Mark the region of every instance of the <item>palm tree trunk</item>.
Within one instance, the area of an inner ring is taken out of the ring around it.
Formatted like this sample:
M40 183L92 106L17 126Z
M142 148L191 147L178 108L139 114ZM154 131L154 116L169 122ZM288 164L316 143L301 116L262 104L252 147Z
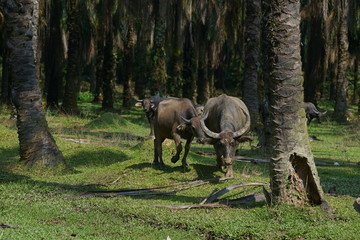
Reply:
M258 70L260 66L260 60L259 56L260 52L260 24L261 4L261 0L248 0L246 7L246 25L245 36L246 42L245 53L245 57L243 93L243 101L247 106L249 110L251 118L251 128L257 131L259 122L259 104L258 81L259 77Z
M5 47L5 43L4 45L3 43L4 47L2 51L2 71L1 88L0 103L8 105L12 104L11 103L11 93L10 88L11 82L10 75L11 67L8 60L8 51Z
M103 98L102 105L102 109L113 109L114 105L114 95L116 71L116 63L114 55L114 40L113 25L113 21L112 10L114 6L114 1L108 0L105 3L106 12L105 21L105 44L104 49L103 70L103 75L104 77L102 85Z
M116 77L115 70L115 58L113 54L114 50L113 35L112 31L109 31L106 36L106 41L104 50L103 71L104 77L102 86L103 98L102 104L102 108L107 109L113 109L114 101L115 75Z
M133 53L134 41L135 41L133 22L129 20L128 24L127 41L124 48L125 66L125 77L123 87L123 107L128 108L130 108L134 93L133 80Z
M270 99L271 111L271 121L270 125L273 135L272 141L273 149L273 154L270 167L272 198L274 203L288 203L299 205L309 202L316 204L322 204L324 200L322 190L312 154L309 145L305 114L303 106L303 77L301 71L300 42L300 0L284 0L274 1L268 0L271 9L268 27L271 27L269 38L270 83L271 101Z
M183 70L184 50L183 52L184 24L184 5L183 0L178 0L175 4L175 17L174 30L173 45L172 62L171 77L169 86L169 92L171 95L181 97L182 95L182 88L184 84L183 75L182 77Z
M154 43L152 57L153 64L152 75L152 87L151 91L152 95L156 94L165 95L167 94L166 81L166 65L165 42L165 24L164 9L166 5L165 0L154 0L155 27L154 32Z
M52 0L47 32L45 39L45 47L44 51L45 59L45 77L47 85L47 108L54 108L58 109L59 107L60 89L62 88L63 78L63 70L65 62L65 52L62 35L61 24L60 25L61 17L62 5L60 0Z
M185 28L185 32L184 55L184 61L183 74L184 82L183 89L182 93L183 97L188 98L195 102L196 102L196 93L195 95L197 88L197 76L198 52L194 45L193 37L193 32L191 20L187 23L187 24Z
M336 95L334 111L336 116L337 120L342 122L347 120L347 95L348 83L346 75L346 72L348 64L348 35L347 37L348 31L347 21L348 11L348 0L340 0L340 16L339 39L339 53L338 72L336 90Z
M28 165L56 165L64 163L64 159L49 131L41 99L41 94L38 82L36 65L38 64L36 55L39 53L37 51L39 10L39 1L36 0L32 1L23 1L22 4L16 4L12 1L4 1L7 23L6 30L9 55L8 59L12 66L10 73L13 82L12 95L12 99L17 111L17 123L20 146L20 160Z
M69 33L68 55L67 64L67 68L65 89L63 102L62 106L62 110L67 114L75 114L75 115L79 113L77 102L77 94L79 93L80 83L80 63L81 65L80 56L80 31L79 0L70 0L70 11L68 15Z

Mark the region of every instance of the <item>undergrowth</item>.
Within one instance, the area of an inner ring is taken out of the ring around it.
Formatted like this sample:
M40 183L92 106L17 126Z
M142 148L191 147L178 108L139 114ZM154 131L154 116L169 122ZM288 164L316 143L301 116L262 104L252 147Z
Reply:
M35 169L23 166L19 161L17 133L15 122L9 118L9 110L1 109L0 117L0 223L13 228L0 228L0 239L164 239L168 238L175 239L359 239L360 214L356 212L352 206L355 198L360 196L360 124L356 121L348 125L339 125L331 120L331 116L321 124L312 122L308 129L312 139L311 146L316 162L324 163L324 166L318 166L321 184L325 192L336 189L334 195L327 194L326 198L334 212L334 217L330 217L317 206L296 207L292 206L278 206L269 208L264 202L220 208L202 209L174 210L154 206L198 204L215 189L221 189L230 185L249 182L269 182L268 164L254 164L236 161L234 172L235 178L227 181L212 183L166 195L121 196L108 198L100 197L83 197L83 193L90 191L149 188L189 182L201 179L208 179L224 177L224 173L216 168L213 146L193 144L189 154L189 166L183 169L180 162L174 164L169 161L175 152L174 143L170 140L163 143L163 155L167 168L163 171L152 166L153 154L153 139L148 136L149 130L144 114L141 109L110 113L102 111L98 105L81 103L82 115L78 117L65 116L55 112L47 112L47 118L51 132L64 156L67 164L67 169L39 168ZM258 187L237 188L218 199L224 201L262 190ZM239 149L239 154L246 156L259 158L264 157L255 144L244 143ZM166 190L175 190L179 187L171 187Z

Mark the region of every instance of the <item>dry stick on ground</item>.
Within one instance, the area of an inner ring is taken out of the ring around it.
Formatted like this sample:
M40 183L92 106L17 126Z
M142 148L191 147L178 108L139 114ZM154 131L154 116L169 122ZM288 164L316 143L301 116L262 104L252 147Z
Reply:
M234 189L239 187L254 186L265 186L269 184L267 183L245 183L241 184L238 184L232 185L221 190L214 194L215 190L206 198L199 204L183 205L156 205L153 207L163 207L171 209L182 209L205 208L212 208L225 207L233 205L243 204L251 202L259 202L266 201L266 198L264 194L257 194L253 193L242 197L237 199L229 200L213 203L214 200L228 192Z
M237 184L229 186L225 188L224 188L216 193L211 195L207 200L205 203L210 203L212 202L221 196L222 196L232 190L240 187L255 186L264 186L269 184L267 183L243 183L241 184Z
M196 187L211 183L212 182L217 182L229 180L234 178L212 178L214 179L199 180L190 182L182 183L175 184L171 185L156 187L137 189L126 189L116 190L94 191L89 191L82 194L80 195L83 196L87 197L94 196L105 197L128 196L154 195L163 195L174 194L180 191L186 190L190 188ZM164 189L172 187L181 186L183 185L187 185L186 187L178 188L173 189L175 190L165 191L160 192L158 191L153 191L156 190Z
M18 227L12 225L6 224L0 224L0 228L13 228L13 229Z
M270 163L270 160L264 159L259 159L248 157L241 156L237 156L233 159L236 161L245 162L254 163L252 164L265 163ZM315 165L318 166L338 166L336 165L330 164L322 162L315 162Z
M213 190L200 204L202 204L206 203L211 196L216 192L219 190L217 188Z
M168 208L174 210L192 209L201 208L213 208L226 207L243 204L253 202L260 202L265 201L265 198L264 194L250 194L237 199L224 201L212 203L197 204L185 205L156 205L153 207L161 207Z

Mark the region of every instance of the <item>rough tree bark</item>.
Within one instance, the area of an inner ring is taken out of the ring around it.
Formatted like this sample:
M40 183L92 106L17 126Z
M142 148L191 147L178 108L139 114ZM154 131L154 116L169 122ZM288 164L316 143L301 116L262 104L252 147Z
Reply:
M259 57L260 51L260 26L261 4L261 0L247 0L246 5L246 14L245 37L245 58L243 92L243 101L247 106L249 110L251 118L251 128L258 131L259 117L259 103L258 82L259 76L258 69L260 66L260 61Z
M47 25L47 29L45 39L45 47L44 51L45 61L45 76L47 84L47 108L55 109L59 109L60 88L62 90L63 77L64 75L63 70L65 63L65 49L62 36L63 32L61 28L61 21L62 13L61 15L62 5L60 0L51 0L51 8Z
M167 93L166 84L166 68L165 37L165 30L166 26L165 21L165 10L166 2L163 0L154 0L155 29L154 30L154 43L152 51L152 64L153 68L151 73L152 83L151 94L154 95L159 94L164 97Z
M347 23L348 9L348 0L340 0L339 15L340 13L339 38L339 54L338 71L336 89L336 94L334 112L336 117L338 121L342 122L347 121L347 114L348 116L347 107L348 109L347 97L348 81L346 76L346 72L348 64L348 49L349 45L348 40L348 27Z
M183 48L184 42L184 26L185 28L184 19L184 5L183 0L177 0L174 7L175 15L174 31L173 42L172 63L171 72L171 79L169 80L168 87L169 85L168 93L174 96L182 97L182 89L184 84L184 80L182 75L183 71L184 59L184 52Z
M17 123L20 146L20 160L28 165L56 165L64 163L64 159L49 131L41 99L41 94L38 82L36 65L38 64L36 55L37 51L39 11L39 1L35 0L31 1L24 1L20 4L11 0L3 1L6 15L6 29L8 53L8 60L11 67L10 74L13 82L12 93L12 99L17 111Z
M123 87L123 107L128 108L131 106L131 99L132 101L134 95L133 78L133 50L135 38L133 23L130 19L128 22L128 29L126 42L124 47L125 69L125 75Z
M79 10L80 12L79 0L69 0L70 8L69 6L70 11L68 15L69 27L68 53L67 65L66 80L64 96L63 100L62 109L66 114L79 114L79 111L77 103L77 94L79 93L80 83L80 63L81 65L80 56L80 15Z
M270 99L271 120L270 127L273 134L272 142L273 154L270 165L271 179L272 199L274 203L289 203L297 205L301 205L309 202L313 204L319 204L326 203L323 198L323 194L314 160L309 145L305 114L302 104L303 100L303 77L301 71L300 42L300 0L281 0L277 1L267 0L271 7L268 27L270 31L268 36L270 46L269 50L270 72L270 87L271 101Z
M113 15L112 11L114 7L114 1L106 0L104 4L106 8L105 16L105 20L104 24L106 25L105 30L105 44L104 49L103 70L102 68L104 78L102 85L102 91L103 95L102 106L103 109L113 109L114 105L115 86L116 70L116 60L114 54L114 44L115 38L114 40L113 19Z

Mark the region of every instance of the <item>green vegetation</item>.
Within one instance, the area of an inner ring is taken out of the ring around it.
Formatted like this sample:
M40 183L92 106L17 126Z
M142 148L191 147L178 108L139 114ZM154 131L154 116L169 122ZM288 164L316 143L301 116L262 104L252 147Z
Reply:
M104 198L100 197L84 197L80 194L90 190L112 190L130 188L142 188L168 185L196 180L223 177L224 173L215 168L215 157L210 154L200 154L206 152L214 152L212 146L193 144L189 156L190 166L183 170L180 162L174 164L169 161L175 150L172 140L164 143L164 160L168 167L165 171L156 169L151 165L153 157L153 140L148 137L149 130L143 111L138 109L116 113L106 113L101 111L99 106L81 103L83 117L70 117L49 112L47 117L51 131L68 164L68 169L30 168L19 165L17 132L15 122L9 119L9 111L1 110L0 118L0 224L8 224L17 228L0 228L0 239L164 239L168 236L172 239L346 239L359 239L360 214L356 212L352 206L355 198L360 196L360 123L340 126L329 119L320 125L313 121L309 127L309 135L317 138L311 143L315 161L329 164L317 167L325 193L335 185L337 196L326 195L326 199L334 210L334 215L332 219L319 207L305 207L281 206L270 208L263 202L225 208L174 210L156 207L153 205L177 205L198 204L216 188L220 189L233 184L260 181L269 182L268 165L237 162L234 169L235 179L217 183L213 183L167 195ZM256 147L256 143L244 143L240 149L240 154L260 158L264 158ZM249 187L233 190L220 199L234 199L258 190L260 188ZM332 166L336 161L341 166Z

